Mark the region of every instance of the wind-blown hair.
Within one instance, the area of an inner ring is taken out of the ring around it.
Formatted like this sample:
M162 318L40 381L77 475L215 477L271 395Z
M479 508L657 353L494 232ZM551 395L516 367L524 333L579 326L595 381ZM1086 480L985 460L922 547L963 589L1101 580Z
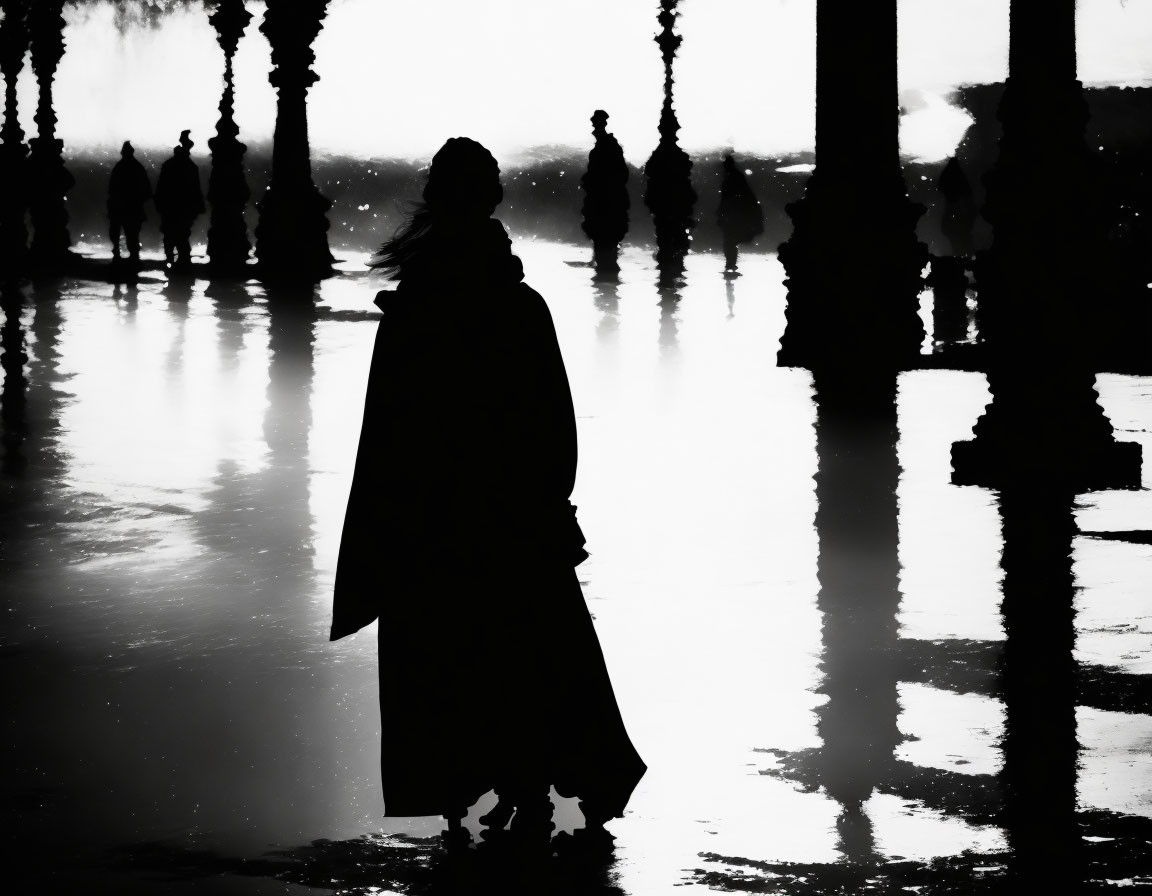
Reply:
M423 202L414 203L405 221L391 238L381 246L369 266L392 280L399 279L403 271L420 253L431 235L444 226L451 228L487 219L503 198L498 165L491 153L479 143L468 138L450 138L433 157L423 195Z
M382 273L386 279L393 280L399 279L400 274L417 256L433 228L433 213L425 202L413 202L404 222L400 225L392 237L380 247L370 263L369 267Z

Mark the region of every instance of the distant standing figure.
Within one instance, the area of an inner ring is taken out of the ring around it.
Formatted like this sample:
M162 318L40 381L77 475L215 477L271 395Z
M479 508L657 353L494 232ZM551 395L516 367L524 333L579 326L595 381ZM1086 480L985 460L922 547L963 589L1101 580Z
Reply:
M721 187L717 221L722 232L726 274L736 275L737 271L738 246L755 238L764 231L764 220L761 205L749 186L744 173L736 164L733 155L728 153L723 160L724 173Z
M377 263L399 287L376 296L382 314L369 373L363 423L335 577L332 639L344 637L378 619L384 804L388 816L444 815L449 821L449 843L465 837L459 821L480 796L494 788L501 801L480 821L501 831L515 813L509 837L546 844L552 828L549 785L565 796L580 797L588 838L610 838L602 823L621 814L645 767L625 731L599 643L574 567L588 555L569 499L577 472L576 422L565 367L547 303L523 281L523 270L502 224L491 217L503 194L497 163L485 147L467 138L452 138L433 157L421 204L406 225L381 249Z
M146 170L134 156L134 149L129 141L125 141L122 146L120 161L113 167L109 183L107 205L110 228L109 234L112 244L114 261L120 260L120 236L122 231L129 258L133 264L139 265L141 227L145 217L144 204L152 195L152 187Z
M176 269L188 269L191 265L191 232L195 219L206 211L197 165L190 159L190 150L194 144L189 136L190 130L183 130L180 136L180 145L175 147L173 156L162 164L156 188L155 203L160 216L160 226L163 236L164 250L167 264Z
M937 187L944 200L944 206L941 227L943 234L949 241L954 256L963 258L972 254L972 232L977 214L973 191L969 180L955 155L946 164L937 182Z
M591 118L595 143L588 157L588 168L581 181L585 194L582 210L584 231L592 241L594 263L598 269L618 270L618 248L628 231L630 201L627 189L629 171L619 141L605 129L609 115L604 110L596 110Z

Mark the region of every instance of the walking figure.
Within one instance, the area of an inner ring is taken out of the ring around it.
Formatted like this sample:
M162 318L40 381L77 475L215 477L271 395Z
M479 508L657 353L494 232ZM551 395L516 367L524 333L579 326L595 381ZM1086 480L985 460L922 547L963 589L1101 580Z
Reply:
M375 298L383 313L371 362L361 436L336 570L332 639L343 637L378 619L383 797L387 816L445 815L450 844L468 838L459 821L481 795L495 789L501 801L481 821L490 827L487 835L546 845L553 826L549 787L580 800L590 841L612 841L602 823L621 814L645 767L628 737L574 567L588 556L570 497L576 474L576 425L566 372L547 303L523 281L523 270L502 224L491 216L503 197L497 162L483 146L467 138L452 138L433 157L421 204L407 224L381 249L375 266L399 284Z
M122 232L129 259L133 267L139 267L140 247L140 231L145 218L144 203L153 196L151 184L145 168L134 156L134 149L129 141L125 141L122 146L120 160L114 165L109 181L107 207L110 228L109 233L112 244L113 263L121 262L120 239Z
M604 110L596 110L591 118L595 143L589 154L587 170L581 180L585 195L582 210L584 231L593 242L593 261L598 271L617 271L619 246L628 231L630 201L627 189L629 171L619 141L605 129L609 115Z
M174 148L173 156L162 164L156 188L155 203L159 214L166 262L172 270L187 270L191 268L191 234L194 220L206 210L201 185L198 167L190 158L190 150L194 144L189 136L190 130L183 130L180 136L180 144Z
M726 276L738 276L737 265L739 244L750 241L763 232L764 228L762 207L747 182L744 172L736 165L733 155L728 153L723 162L724 171L717 220L722 233Z

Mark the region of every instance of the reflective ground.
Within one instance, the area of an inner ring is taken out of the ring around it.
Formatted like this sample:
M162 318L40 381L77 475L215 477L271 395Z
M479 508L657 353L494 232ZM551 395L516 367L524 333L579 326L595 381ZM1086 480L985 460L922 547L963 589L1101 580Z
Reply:
M356 272L322 283L315 304L250 286L142 282L137 289L77 281L38 285L6 298L2 542L4 785L12 853L3 876L45 892L312 893L573 892L639 894L723 890L788 894L1010 891L1034 867L1051 868L1084 890L1152 882L1152 462L1145 463L1144 490L1087 494L1047 515L1077 525L1037 562L1071 565L1076 588L1037 587L1047 568L1008 574L1036 614L1075 606L1075 688L1054 698L1056 723L1010 727L1002 679L1001 551L1006 538L1039 539L992 491L950 485L950 443L967 438L989 395L982 374L929 369L900 376L892 425L846 430L820 409L811 375L773 362L784 321L783 273L774 255L743 258L741 278L725 281L719 256L689 255L685 287L660 292L649 254L626 252L619 285L595 284L584 247L522 241L516 249L555 317L579 415L581 462L576 501L593 556L579 570L632 739L649 766L625 817L612 823L614 855L533 866L478 850L449 862L434 841L440 819L381 819L374 631L327 643L330 592L376 320L373 278ZM1152 448L1152 378L1100 376L1098 390L1118 437ZM1062 767L1041 799L1021 802L1012 770L1035 759ZM574 802L557 801L560 832L583 823Z

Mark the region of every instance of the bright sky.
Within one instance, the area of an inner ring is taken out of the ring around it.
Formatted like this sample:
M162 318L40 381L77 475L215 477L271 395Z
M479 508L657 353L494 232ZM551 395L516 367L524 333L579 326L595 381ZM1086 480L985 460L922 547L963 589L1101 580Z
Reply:
M474 136L506 160L530 147L556 145L586 148L591 141L588 117L598 107L611 113L610 126L632 161L642 163L656 143L662 78L654 0L422 0L418 3L334 0L316 48L321 79L311 92L310 125L314 149L370 157L427 158L450 135ZM813 147L815 0L682 0L679 32L685 37L675 69L682 144L691 151L730 145L739 152L769 155ZM215 128L224 59L202 8L172 14L160 28L117 32L108 5L69 11L68 50L56 78L59 131L67 143L117 147L126 138L141 146L170 147L186 127L202 149ZM902 138L905 154L936 159L950 153L966 126L965 115L947 103L948 90L958 84L1002 79L1006 73L1009 0L901 0L900 79L906 105L918 111L906 118ZM1080 0L1080 75L1086 82L1145 83L1152 77L1152 0ZM256 28L264 5L251 1L252 20L237 57L237 114L242 139L253 142L271 138L275 96L267 81L270 49ZM30 69L24 70L22 121L31 133L35 98Z

